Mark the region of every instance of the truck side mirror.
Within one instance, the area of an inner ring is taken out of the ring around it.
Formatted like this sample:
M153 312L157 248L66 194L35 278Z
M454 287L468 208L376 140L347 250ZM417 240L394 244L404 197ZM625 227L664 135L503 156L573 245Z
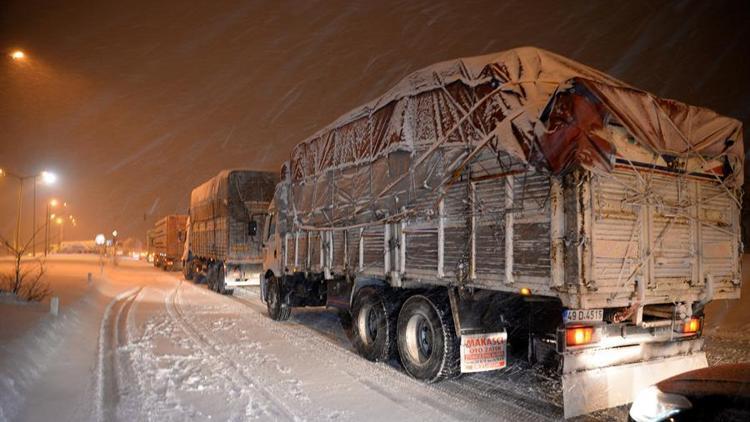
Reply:
M253 220L249 222L248 227L248 235L251 236L255 236L257 233L258 226L256 221Z

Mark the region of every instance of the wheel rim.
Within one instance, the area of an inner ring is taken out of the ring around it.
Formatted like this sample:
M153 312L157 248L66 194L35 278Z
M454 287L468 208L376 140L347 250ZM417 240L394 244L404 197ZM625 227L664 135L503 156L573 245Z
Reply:
M434 341L434 331L428 319L423 314L416 313L409 318L407 323L405 336L406 338L406 350L409 357L412 361L419 364L423 364L428 361L432 353Z
M372 345L377 339L378 335L378 331L379 314L377 309L372 304L368 303L363 306L358 313L357 320L358 331L362 340L365 345Z

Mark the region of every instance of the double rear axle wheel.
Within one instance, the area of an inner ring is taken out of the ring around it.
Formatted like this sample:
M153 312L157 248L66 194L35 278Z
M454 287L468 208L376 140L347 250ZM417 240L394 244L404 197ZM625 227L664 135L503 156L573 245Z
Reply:
M206 279L207 279L207 284L209 289L223 295L233 295L233 289L227 289L225 282L225 272L223 264L210 264L208 268Z
M399 358L404 368L412 377L429 382L433 382L457 376L460 372L460 356L459 345L449 307L446 300L436 295L415 295L408 298L398 310L398 301L382 289L368 286L359 290L352 306L351 322L353 343L359 354L371 361L388 361L394 358Z
M368 360L386 362L396 359L400 361L407 373L413 377L428 382L433 382L458 376L460 372L460 347L447 299L436 294L418 294L411 296L402 303L392 292L378 286L365 286L358 290L352 304L351 313L342 312L342 325L347 331L351 331L351 340L358 353ZM292 308L286 303L281 279L271 275L267 280L267 289L265 296L268 314L272 320L281 321L289 320Z

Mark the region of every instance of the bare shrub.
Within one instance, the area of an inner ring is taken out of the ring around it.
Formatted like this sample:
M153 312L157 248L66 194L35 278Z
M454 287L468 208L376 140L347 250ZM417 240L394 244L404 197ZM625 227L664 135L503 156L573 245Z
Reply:
M23 262L22 259L27 252L32 240L23 245L15 246L5 239L0 236L0 241L11 253L13 257L13 266L10 272L0 274L0 291L7 291L22 299L29 301L40 301L52 294L49 284L42 279L45 273L44 261L39 259Z

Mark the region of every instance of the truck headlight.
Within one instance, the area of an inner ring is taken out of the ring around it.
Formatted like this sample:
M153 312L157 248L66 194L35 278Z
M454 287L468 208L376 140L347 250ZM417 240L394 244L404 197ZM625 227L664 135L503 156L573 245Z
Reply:
M681 395L665 393L655 386L650 386L638 394L632 405L629 413L631 418L638 422L654 422L664 420L684 410L692 408L692 405L688 399Z

